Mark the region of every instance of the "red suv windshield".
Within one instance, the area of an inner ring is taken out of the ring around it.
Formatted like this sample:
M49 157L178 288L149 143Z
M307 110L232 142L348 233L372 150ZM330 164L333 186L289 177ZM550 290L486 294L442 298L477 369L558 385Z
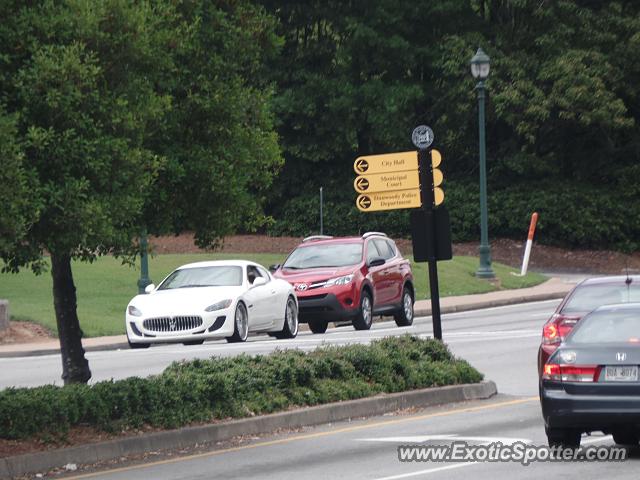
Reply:
M362 261L362 252L363 248L362 243L329 243L331 244L312 245L301 247L292 252L285 262L282 268L287 269L305 269L312 268L343 267L351 265L356 265Z

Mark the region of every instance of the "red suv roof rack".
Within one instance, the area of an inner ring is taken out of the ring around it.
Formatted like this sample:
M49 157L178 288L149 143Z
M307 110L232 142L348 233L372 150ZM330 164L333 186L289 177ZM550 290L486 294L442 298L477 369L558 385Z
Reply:
M370 231L372 232L367 232L362 235L362 239L367 238L371 236L380 236L387 237L387 236L385 233L381 232Z
M324 240L333 238L333 236L321 235L312 235L314 236L310 236L303 239L303 244L304 242L315 241Z

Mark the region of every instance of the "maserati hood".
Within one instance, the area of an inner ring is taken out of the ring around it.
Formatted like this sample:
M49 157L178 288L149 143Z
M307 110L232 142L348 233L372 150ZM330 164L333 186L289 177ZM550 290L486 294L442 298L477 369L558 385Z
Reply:
M204 309L213 304L228 299L234 300L244 292L244 287L232 286L234 287L207 287L185 288L166 290L160 290L144 295L139 295L133 298L129 304L134 306L141 311L144 317L152 315L189 314L200 314L204 312Z

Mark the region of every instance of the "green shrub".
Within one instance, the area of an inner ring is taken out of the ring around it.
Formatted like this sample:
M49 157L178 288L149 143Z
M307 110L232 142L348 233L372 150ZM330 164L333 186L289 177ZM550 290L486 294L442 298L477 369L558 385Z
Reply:
M124 380L100 382L94 385L46 386L29 389L7 389L0 392L0 438L8 439L41 438L60 438L74 426L84 425L110 432L139 428L145 425L164 428L173 428L193 423L232 417L241 417L280 411L288 408L364 397L380 393L443 385L478 382L483 377L466 362L454 358L445 345L437 341L408 336L376 340L369 345L332 346L305 353L297 350L277 351L267 356L247 356L174 363L160 375L146 378L131 377Z
M540 216L535 240L544 244L573 248L615 249L625 251L636 251L640 246L640 204L637 200L637 187L614 190L609 186L601 186L553 181L530 182L524 187L520 184L504 185L489 185L488 199L489 229L491 237L524 240L531 215L536 210ZM409 210L368 213L359 212L355 206L356 193L342 190L329 197L324 209L324 232L334 235L352 235L368 231L383 231L394 237L410 238ZM451 216L452 238L454 242L474 241L479 239L479 189L477 184L448 181L445 186L445 204ZM292 197L272 213L275 221L269 230L269 234L302 236L317 232L319 228L319 201L314 196Z

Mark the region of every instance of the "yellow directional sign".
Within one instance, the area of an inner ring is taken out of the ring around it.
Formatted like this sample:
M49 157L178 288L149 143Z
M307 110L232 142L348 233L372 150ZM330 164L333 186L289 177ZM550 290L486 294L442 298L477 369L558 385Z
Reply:
M354 188L357 193L368 193L401 190L416 188L420 186L419 174L418 170L411 170L409 171L395 172L358 176L354 181Z
M442 171L438 169L434 169L433 172L433 179L434 187L437 187L442 184L443 180L443 175Z
M434 204L437 206L443 203L444 199L444 191L440 186L443 182L443 174L439 167L442 161L442 156L438 150L432 149L431 152L431 158L433 178L433 182Z
M354 163L354 172L359 175L367 174L393 172L412 170L418 170L418 158L417 151L409 151L407 152L402 152L378 155L365 156L357 158Z
M441 163L442 159L441 153L437 150L432 148L431 153L431 157L432 167L434 168L438 168Z
M388 192L383 192L359 195L356 201L356 205L359 210L365 212L388 210L411 208L417 208L421 207L420 189L411 189Z

